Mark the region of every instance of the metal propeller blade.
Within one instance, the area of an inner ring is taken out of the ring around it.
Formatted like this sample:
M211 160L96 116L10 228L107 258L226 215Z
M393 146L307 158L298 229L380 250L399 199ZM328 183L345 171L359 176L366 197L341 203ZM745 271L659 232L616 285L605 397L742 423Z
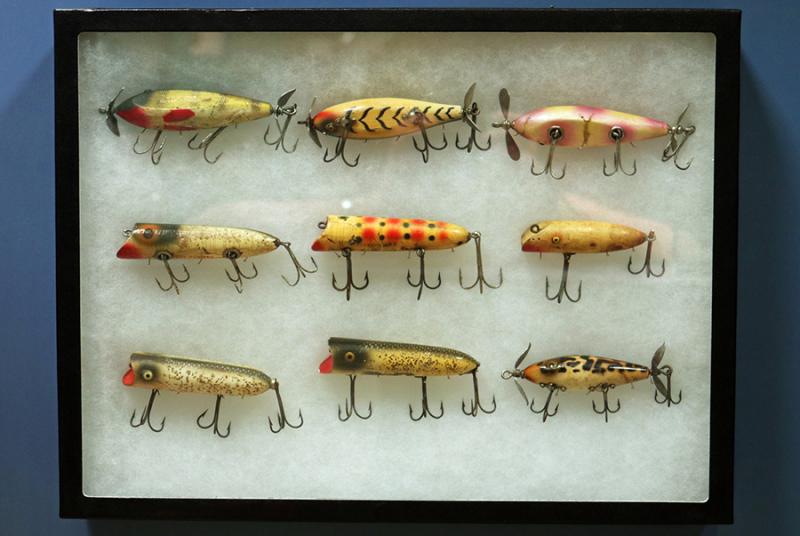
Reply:
M280 96L277 102L277 107L279 108L283 108L287 103L293 95L295 93L296 89L291 89Z
M512 160L517 161L520 159L520 150L518 146L509 131L506 131L505 136L506 145L508 154Z
M307 119L303 121L298 121L298 123L306 126L308 130L309 135L312 140L318 147L322 148L322 145L320 141L313 122L313 118L311 114L313 108L316 101L316 97L314 97L308 111Z
M115 113L115 103L124 90L123 86L116 95L108 104L107 109L100 108L98 111L102 114L106 114L106 124L110 131L116 136L120 136L117 119Z

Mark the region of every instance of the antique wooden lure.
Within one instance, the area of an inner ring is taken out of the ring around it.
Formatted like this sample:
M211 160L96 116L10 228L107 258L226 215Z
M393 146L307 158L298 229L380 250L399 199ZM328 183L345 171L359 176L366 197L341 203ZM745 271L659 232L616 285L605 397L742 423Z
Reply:
M679 391L678 400L673 399L671 379L673 369L668 365L660 366L666 347L663 343L654 354L649 367L621 360L587 355L570 355L547 359L519 369L531 349L531 344L517 360L513 370L505 370L501 376L504 380L515 379L515 384L533 413L542 414L543 422L558 412L558 404L551 412L550 407L553 395L560 391L586 389L591 393L602 392L603 402L602 410L592 400L592 405L595 412L603 415L607 423L609 414L618 412L621 407L618 399L616 408L612 410L608 403L608 391L619 385L626 384L651 378L656 388L654 398L657 403L671 405L681 403L683 393ZM549 391L543 408L539 410L534 409L535 400L531 399L530 404L524 390L516 380L523 378Z
M453 249L472 240L476 245L477 273L476 280L468 286L464 285L462 273L459 268L459 282L462 288L469 290L477 286L482 294L484 286L493 289L499 288L503 281L502 269L500 270L499 281L496 285L489 284L484 277L481 247L481 232L469 231L465 228L455 224L434 220L378 217L370 216L351 216L329 215L325 221L317 225L323 231L312 245L312 250L341 252L346 262L346 282L341 288L337 285L335 274L332 274L332 285L336 290L345 292L349 301L351 289L362 290L369 285L369 274L365 272L364 281L360 286L353 282L351 255L353 251L414 251L419 259L419 277L417 282L412 281L411 271L407 271L407 283L418 290L417 300L420 299L423 288L434 289L441 287L441 273L437 277L437 281L435 285L428 282L425 275L425 256L427 251Z
M156 278L157 285L165 292L174 289L176 293L180 294L178 283L186 283L190 277L188 270L183 266L184 276L178 277L173 271L169 263L172 259L228 259L231 263L235 274L225 270L227 276L239 294L243 289L244 280L254 279L258 274L257 268L252 264L253 271L251 275L244 274L238 264L238 260L270 252L280 247L286 248L296 271L296 279L293 283L283 276L284 281L291 286L297 285L302 277L317 271L316 261L312 258L313 270L303 267L292 251L290 242L285 242L272 235L260 231L239 228L198 225L138 223L132 229L123 231L126 240L117 253L117 257L123 259L155 259L163 262L171 282L166 287Z
M509 120L510 95L504 87L499 94L500 108L505 120L492 125L504 129L508 154L515 161L520 159L520 151L510 132L549 147L547 162L541 171L536 171L533 159L530 170L535 176L547 173L555 179L563 179L566 169L565 163L559 176L553 172L553 159L556 147L585 148L614 145L614 163L611 169L604 160L603 175L610 176L619 171L630 176L637 172L635 160L630 171L626 171L621 161L621 143L641 141L668 136L668 142L662 153L662 162L672 160L678 169L685 170L692 164L691 160L684 165L678 164L678 155L687 140L695 131L695 126L686 126L681 123L689 107L685 108L673 126L663 121L623 112L587 106L551 106L533 110L522 115L513 120Z
M154 353L136 353L131 354L128 369L121 380L125 386L152 389L149 399L137 423L135 409L130 420L131 427L139 427L146 424L153 432L162 432L165 421L165 416L157 429L151 422L152 407L160 390L182 393L212 394L216 396L213 417L208 424L200 423L209 411L206 409L197 419L197 423L200 428L207 429L213 428L213 433L224 438L229 436L231 424L229 422L225 433L221 433L218 426L221 402L224 396L256 396L272 389L275 393L278 405L278 416L275 424L268 418L269 429L274 433L280 432L284 427L299 428L303 423L302 411L299 412L299 424L292 424L287 421L278 380L254 368L219 362L201 360Z
M462 410L466 415L477 416L479 411L489 414L496 410L496 402L493 395L491 410L482 407L479 396L477 373L480 363L465 353L451 349L413 344L375 341L332 337L328 342L330 354L319 366L319 372L323 374L346 374L349 378L349 400L345 399L345 411L339 406L339 419L346 422L353 414L362 419L368 419L372 414L372 406L370 401L366 414L360 414L356 407L355 394L355 383L358 375L374 375L411 376L420 378L422 390L422 408L420 414L415 416L409 403L409 416L414 421L418 421L427 416L437 420L443 416L443 403L440 402L440 411L438 415L430 411L427 393L427 378L431 376L458 376L468 374L472 374L474 398L468 406L462 399Z
M150 145L144 150L138 149L141 133L136 139L132 150L137 154L150 154L151 162L156 166L160 161L166 140L162 139L163 131L195 131L205 129L215 129L197 142L197 133L186 143L191 150L202 150L204 159L211 164L216 163L223 153L210 160L207 151L212 142L228 127L274 115L278 130L278 137L273 140L268 140L270 127L265 130L264 142L291 154L296 148L297 140L291 150L285 146L285 137L289 121L296 112L296 104L287 104L295 90L287 91L279 97L276 107L266 102L244 97L207 91L185 90L146 90L117 104L117 100L124 90L123 87L106 108L100 108L99 113L106 115L106 124L113 134L120 136L117 116L131 124L143 128L142 133L147 130L155 130L155 135ZM281 115L285 117L283 124L278 120Z
M625 225L600 221L582 220L544 220L533 224L521 235L522 252L561 253L563 257L562 274L558 292L551 297L549 291L549 279L546 278L546 297L550 300L557 300L560 304L564 296L573 303L581 300L582 280L579 284L576 298L571 297L567 290L567 281L571 257L577 253L606 253L634 248L646 242L647 246L643 267L637 271L632 269L633 257L629 258L628 271L632 274L646 273L647 277L662 277L666 262L662 260L661 272L656 273L651 270L652 249L656 236L653 230L646 233Z
M312 116L313 100L306 120L298 123L307 126L312 141L321 148L318 132L338 138L332 157L327 149L322 160L331 162L339 158L349 167L356 167L360 158L359 154L350 162L344 152L347 139L367 140L392 138L419 133L422 139L420 144L412 137L414 148L420 152L424 162L428 163L430 150L444 150L448 144L444 131L441 146L431 143L427 132L430 128L457 121L463 121L470 127L468 140L462 145L456 135L456 147L471 153L473 147L484 152L491 147L491 138L483 148L477 142L476 133L480 131L476 123L479 108L473 99L476 84L473 83L466 92L462 106L399 98L369 98L345 102L328 107Z

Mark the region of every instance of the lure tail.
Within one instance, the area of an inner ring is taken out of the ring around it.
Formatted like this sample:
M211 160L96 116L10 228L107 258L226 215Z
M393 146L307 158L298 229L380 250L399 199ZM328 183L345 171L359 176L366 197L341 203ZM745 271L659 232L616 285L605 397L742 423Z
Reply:
M682 390L677 400L672 399L671 384L671 378L673 371L672 367L668 365L659 366L664 356L666 347L665 343L661 343L663 344L656 350L651 361L651 376L656 389L654 398L657 403L662 404L666 403L668 407L673 404L676 405L680 403L682 399ZM658 397L660 392L663 398L661 401ZM661 376L665 377L666 383L661 379Z

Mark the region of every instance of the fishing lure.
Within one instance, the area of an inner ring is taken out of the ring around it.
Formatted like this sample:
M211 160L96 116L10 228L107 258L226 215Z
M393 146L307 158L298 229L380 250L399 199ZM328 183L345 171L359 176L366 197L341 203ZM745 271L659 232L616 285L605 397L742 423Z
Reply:
M323 232L312 245L313 251L340 251L346 262L347 278L345 285L341 287L337 286L336 275L332 273L332 285L338 291L346 292L346 297L349 302L351 289L362 290L369 285L369 275L366 271L361 287L353 282L351 251L415 251L420 263L418 282L412 282L410 269L407 274L407 284L419 289L417 299L420 299L423 287L432 290L441 287L441 276L439 272L437 284L433 285L428 282L425 275L425 255L428 250L452 249L473 240L476 246L477 274L476 281L466 287L463 282L462 272L459 268L459 282L462 288L469 290L477 286L482 294L484 286L493 289L499 288L503 282L502 268L500 269L499 282L495 285L489 284L484 277L481 247L481 233L476 231L471 232L461 226L441 221L418 219L389 218L368 216L350 216L328 215L326 222L320 222L318 226Z
M312 117L311 113L316 99L312 100L307 119L298 123L306 126L313 143L322 148L317 132L338 138L332 157L326 148L323 162L331 162L339 158L349 167L355 167L359 162L360 154L352 162L343 154L348 139L369 140L373 139L396 138L405 135L420 133L422 140L421 145L412 137L414 148L419 151L425 164L429 161L430 150L444 150L448 144L444 131L441 145L437 146L431 143L427 133L429 128L457 121L463 121L471 128L468 140L461 146L457 133L456 148L470 152L475 148L484 152L491 147L491 137L484 148L477 143L476 133L480 131L476 123L479 108L473 99L476 84L472 83L465 95L463 106L444 104L401 98L368 98L341 103L324 109Z
M577 298L571 297L567 291L567 281L571 257L577 253L606 253L634 248L647 241L647 247L642 268L636 271L632 270L633 257L629 258L628 271L635 275L645 272L648 277L661 277L665 270L665 263L663 259L660 273L653 272L651 268L651 258L653 243L656 239L655 231L651 230L647 234L629 226L599 221L545 220L533 224L521 235L522 251L544 253L562 253L563 263L561 281L558 292L551 297L549 293L549 279L546 277L546 298L561 303L563 297L574 303L581 299L582 289L582 280L579 285Z
M221 433L218 426L221 402L224 396L256 396L272 389L275 393L278 405L277 424L268 418L269 429L276 434L287 426L296 429L303 425L302 411L299 411L299 424L292 424L287 420L277 380L254 368L217 362L186 358L154 353L136 353L130 356L129 368L122 378L123 385L151 389L150 397L137 423L135 409L132 415L129 424L135 428L147 424L152 431L160 432L164 429L165 416L157 429L150 421L154 402L161 389L180 393L189 393L212 394L216 396L213 416L210 423L204 424L200 422L208 414L208 408L195 420L201 429L213 429L213 434L226 438L230 433L231 424L229 421L225 434Z
M430 411L427 394L427 377L432 376L456 376L472 374L474 397L467 410L467 405L462 399L462 410L466 415L477 416L479 411L491 415L496 409L496 402L493 395L491 410L481 406L476 373L481 363L463 352L446 348L400 343L341 338L333 338L328 340L330 355L319 365L319 372L323 374L346 374L349 378L350 399L345 401L344 417L339 405L338 417L342 421L347 421L353 414L362 419L369 419L372 414L372 405L370 401L366 415L362 415L356 408L355 393L355 383L358 375L402 375L420 378L422 390L422 408L419 416L415 416L409 403L409 415L412 421L418 421L427 416L436 419L442 418L444 411L440 401L440 413L436 415Z
M593 400L592 405L595 412L604 416L607 423L609 414L617 413L621 407L618 399L616 409L611 409L608 403L608 391L617 386L651 378L656 388L654 398L658 404L677 405L682 401L682 390L676 401L672 397L672 385L671 380L673 369L668 365L660 366L666 347L663 343L653 355L650 367L615 359L585 355L571 355L547 359L530 365L524 369L519 368L531 349L531 344L517 360L513 370L506 370L500 375L505 380L514 379L515 384L533 413L542 414L543 423L558 412L558 405L550 412L550 406L553 394L570 389L588 389L589 393L602 392L603 406L600 411ZM528 402L528 398L520 384L516 380L523 378L549 391L543 408L539 410L534 409L535 399ZM662 381L661 376L665 377L666 384ZM664 399L658 398L659 392Z
M285 137L289 121L296 112L296 104L287 104L296 90L287 91L280 96L275 106L263 101L237 96L213 92L189 90L147 90L129 98L117 105L116 101L124 91L123 87L106 107L97 110L106 117L106 124L114 135L119 136L117 116L134 125L143 129L136 139L132 150L137 154L150 154L151 161L155 166L160 162L166 139L161 139L164 131L193 131L205 129L215 129L196 143L197 133L188 141L187 146L192 150L202 150L205 161L214 165L222 155L221 151L213 160L208 157L208 147L228 127L274 115L279 134L275 140L268 140L270 125L265 131L264 142L291 154L296 149L297 140L291 150L285 146ZM149 147L144 150L137 149L141 134L148 129L154 129L156 133ZM279 120L279 116L286 116L282 125Z
M508 155L515 161L520 159L520 151L510 132L514 132L541 145L549 145L548 159L542 171L535 171L535 161L531 162L531 173L538 176L547 173L554 179L563 179L566 169L565 163L559 176L553 172L553 157L557 146L571 148L597 147L615 145L613 167L610 171L604 158L603 173L609 177L619 171L630 177L637 172L635 160L631 172L626 171L622 164L621 155L621 142L633 142L668 136L668 142L662 154L662 162L672 160L678 169L685 170L690 167L692 160L684 165L678 164L678 155L688 138L695 133L695 126L685 126L681 123L688 109L687 105L673 126L662 121L641 116L607 109L584 106L551 106L532 110L513 120L509 120L510 95L504 87L499 94L500 109L504 117L504 121L493 123L493 127L504 129Z
M117 257L123 259L155 259L163 262L171 282L169 286L165 286L156 278L157 285L165 292L174 289L176 293L180 294L178 283L186 283L190 277L188 270L183 266L185 276L179 279L168 262L173 259L228 259L233 266L234 275L225 270L228 279L232 282L238 293L242 293L244 280L254 279L259 273L254 263L252 275L244 275L237 260L270 252L280 247L285 247L296 270L296 281L290 282L285 276L281 276L288 285L294 286L309 273L315 273L317 269L316 261L311 257L315 269L309 269L302 266L290 248L291 244L266 233L248 229L194 225L137 223L132 230L126 230L122 233L128 238L117 252Z

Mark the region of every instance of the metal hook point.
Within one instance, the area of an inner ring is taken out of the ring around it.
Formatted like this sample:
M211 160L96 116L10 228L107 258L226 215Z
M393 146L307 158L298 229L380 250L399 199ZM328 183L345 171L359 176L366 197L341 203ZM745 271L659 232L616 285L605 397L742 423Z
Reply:
M427 377L420 377L422 386L422 407L419 415L415 417L413 414L413 409L410 403L409 406L409 415L412 421L416 422L427 416L433 419L440 419L443 415L444 412L443 407L443 402L440 402L440 412L437 416L431 412L428 401L427 390Z
M481 246L481 233L476 231L469 234L470 238L474 240L476 248L476 264L477 272L476 279L470 286L465 286L463 282L463 276L462 271L459 267L459 283L462 288L468 291L478 285L479 287L479 291L482 295L484 286L485 286L491 289L498 289L503 283L503 272L501 267L499 271L499 282L495 285L490 284L486 279L484 273Z
M369 419L372 415L372 409L371 400L369 403L367 413L364 415L360 414L356 407L355 390L355 383L358 376L350 374L352 375L348 375L349 379L349 400L345 398L345 415L343 418L341 404L338 408L338 417L340 421L345 422L353 415L363 420Z
M134 424L136 413L135 409L131 415L130 424L132 427L137 428L146 424L154 432L160 432L163 430L165 422L165 417L163 418L159 428L154 427L151 422L151 412L155 399L159 394L158 389L152 389L149 399L142 413L138 423Z
M630 274L637 275L645 272L647 277L653 277L657 278L663 276L665 269L665 259L662 259L662 264L660 273L654 272L651 268L651 260L653 243L655 242L656 238L654 230L650 230L646 239L647 245L645 256L642 268L636 271L632 270L633 255L629 258L628 267L627 267Z
M573 253L565 253L563 256L562 274L558 292L554 295L550 297L549 290L549 278L546 276L546 295L547 299L552 301L555 300L560 304L565 296L571 302L576 303L581 300L582 292L582 281L580 281L577 293L577 297L573 298L568 292L567 285L570 260Z
M493 395L492 402L492 408L490 409L484 408L481 404L479 393L477 377L476 375L477 369L476 369L471 372L473 380L473 386L474 398L470 402L470 411L467 410L466 402L462 398L462 412L466 415L470 415L474 417L478 416L478 411L488 414L494 413L496 409L496 400L495 395Z
M226 432L223 435L218 428L218 423L220 412L220 406L223 395L216 395L216 399L214 409L214 413L211 421L209 424L205 425L200 422L208 412L208 408L197 418L196 422L199 427L203 429L208 429L213 427L213 434L225 439L229 436L231 427L231 422L228 423Z
M348 302L350 299L350 294L352 289L357 290L364 290L369 284L369 275L367 270L365 272L363 285L359 286L353 281L353 275L351 254L351 250L345 247L342 251L342 255L345 259L346 263L346 283L341 288L337 284L335 274L332 274L332 285L335 290L346 293L346 298Z

